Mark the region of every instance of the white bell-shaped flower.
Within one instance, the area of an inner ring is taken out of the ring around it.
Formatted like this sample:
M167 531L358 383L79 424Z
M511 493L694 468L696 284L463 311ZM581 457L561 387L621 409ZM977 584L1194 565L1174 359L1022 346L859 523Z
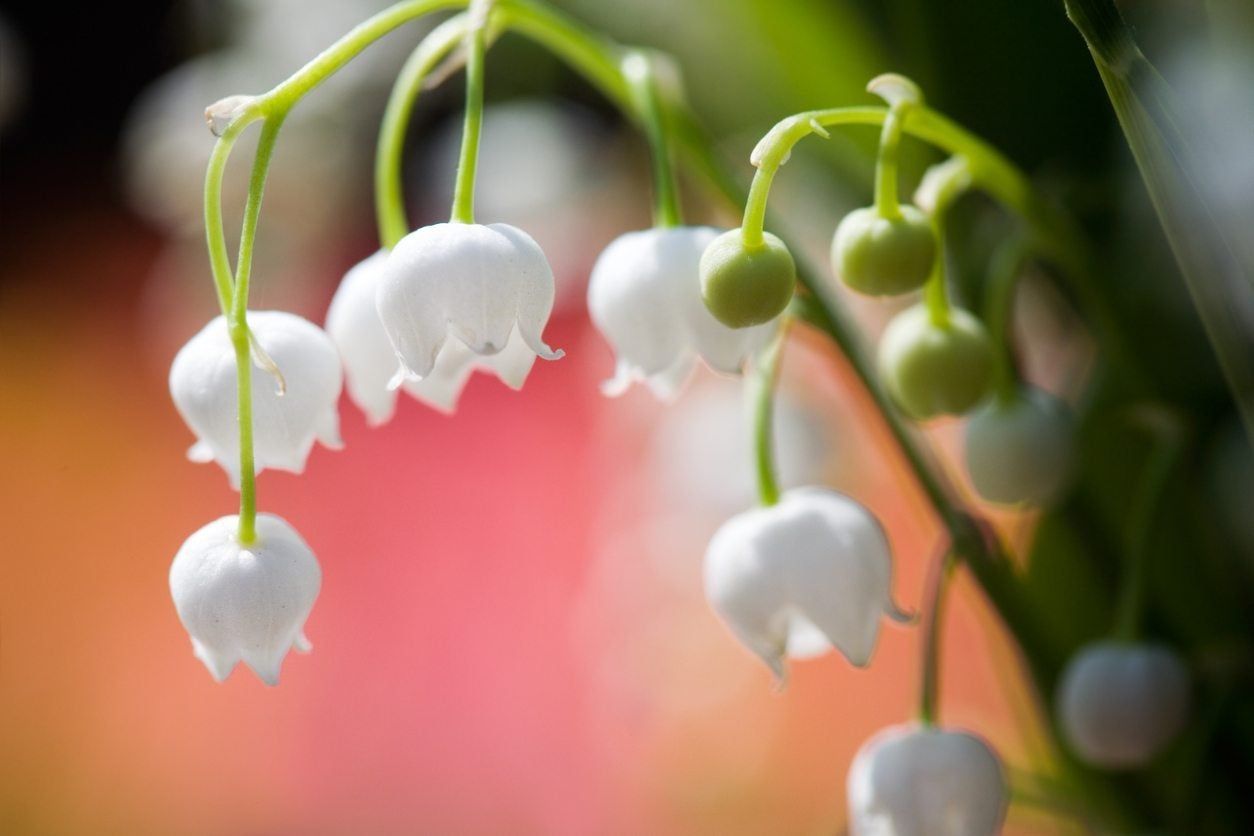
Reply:
M1190 703L1191 680L1187 667L1176 653L1166 647L1149 644L1102 641L1087 645L1071 659L1060 681L1057 702L1059 724L1069 744L1079 756L1092 765L1110 769L1127 769L1145 765L1179 733L1187 721Z
M635 381L645 381L658 397L668 400L678 393L699 357L718 372L738 373L749 355L768 342L778 326L778 320L743 329L734 329L720 323L703 303L698 267L704 250L723 231L708 227L676 227L629 232L618 237L602 252L592 270L588 291L588 307L594 323L614 349L617 359L615 376L602 386L606 395L620 395Z
M1024 386L1009 402L994 396L970 417L965 430L964 455L972 484L981 497L994 503L1042 505L1054 499L1064 488L1073 470L1074 458L1074 428L1070 412L1064 403L1052 395L1037 388Z
M888 727L865 742L852 762L847 781L847 791L850 832L856 836L994 836L1000 832L1008 804L1008 789L1000 760L985 742L970 733L911 725Z
M834 647L856 666L868 664L877 640L881 616L903 618L891 600L892 552L881 525L864 507L844 495L823 488L809 487L787 491L776 505L746 511L728 520L711 539L705 558L705 589L708 600L739 640L764 661L781 682L786 678L785 657L808 658Z
M251 376L255 470L271 468L301 473L315 439L334 450L341 447L337 407L343 376L336 347L324 331L301 317L281 311L249 311L246 319L259 346L276 365L282 381L256 366ZM239 485L239 441L237 373L234 350L225 318L220 316L211 321L178 352L171 368L169 383L175 406L198 439L187 455L196 462L217 461L227 473L234 487Z
M346 370L346 386L349 396L365 412L370 425L378 425L390 420L396 405L399 361L380 319L376 302L378 289L389 254L382 249L350 269L333 297L327 316L327 330L339 350ZM476 369L492 372L512 389L521 389L537 357L515 329L503 351L487 356L477 355L456 338L445 342L430 373L419 380L405 380L399 388L432 407L446 413L453 412L466 381Z
M554 302L554 277L542 250L525 232L506 224L440 223L411 232L387 255L377 289L377 311L405 378L419 380L433 373L445 345L458 340L475 355L490 356L504 351L516 334L531 353L552 361L564 355L547 347L541 337Z
M244 546L237 538L238 516L222 517L192 534L178 551L171 566L169 579L172 596L181 622L190 635L195 656L204 663L216 681L223 681L241 659L268 685L278 685L281 664L290 649L308 653L310 646L302 630L321 588L321 569L312 551L290 524L275 516L261 513L256 520L256 541Z

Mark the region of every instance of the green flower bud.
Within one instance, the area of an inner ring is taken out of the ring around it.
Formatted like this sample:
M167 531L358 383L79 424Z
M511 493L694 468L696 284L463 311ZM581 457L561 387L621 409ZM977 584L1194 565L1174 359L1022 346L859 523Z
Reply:
M831 253L833 269L838 277L854 291L874 296L899 295L919 289L931 274L937 254L936 236L929 218L915 206L902 205L899 218L881 217L873 206L848 213L838 226L833 239Z
M943 326L935 324L925 306L918 305L898 313L885 331L879 346L879 364L881 375L890 394L903 411L917 419L926 419L941 415L958 415L968 411L983 399L989 390L994 372L994 350L988 334L978 319L966 311L954 308L949 313L949 322Z
M719 321L732 328L744 328L768 322L782 312L791 299L796 283L795 263L787 247L779 238L769 233L763 233L763 245L756 247L746 247L740 228L720 234L705 250L700 261L700 277L703 298L706 306Z

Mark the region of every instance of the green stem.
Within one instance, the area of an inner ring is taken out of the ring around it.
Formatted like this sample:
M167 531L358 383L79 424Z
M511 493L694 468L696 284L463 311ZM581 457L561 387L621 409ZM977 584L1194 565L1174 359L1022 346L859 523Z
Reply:
M657 80L649 57L644 51L634 50L627 54L622 63L622 73L630 87L649 146L654 189L654 225L658 227L675 227L683 223L666 122L657 87Z
M1115 637L1125 641L1133 641L1139 637L1147 591L1147 560L1157 508L1171 473L1182 452L1183 434L1179 419L1164 408L1149 407L1138 415L1144 428L1152 434L1154 446L1133 498L1127 524L1125 570L1116 610Z
M490 1L480 5L477 0L471 11L472 20L465 39L466 57L466 101L463 136L455 186L451 216L452 223L474 224L474 191L483 115L484 89L485 37Z
M753 367L753 442L757 481L760 505L771 506L778 502L780 495L774 452L773 416L775 391L778 379L786 330L786 325L766 349L760 353Z
M924 288L924 303L928 312L930 323L939 328L948 328L950 321L950 307L944 273L944 253L943 246L938 249L936 261ZM940 233L938 228L938 241Z
M381 246L389 250L410 231L404 203L402 164L405 136L414 107L429 75L465 36L468 16L463 13L449 19L430 32L410 56L393 86L381 125L375 161L375 203Z
M252 368L247 310L253 250L266 177L282 120L271 118L264 122L251 175L243 223L229 326L236 359L240 458L240 505L238 539L246 545L256 540L256 494L253 432L251 372Z
M294 74L268 92L258 97L258 101L267 112L286 112L305 95L377 40L405 23L435 11L466 8L468 0L406 0L380 12L353 29Z
M943 550L932 562L925 605L925 621L922 639L922 667L919 710L919 721L927 726L935 725L938 719L938 707L941 658L941 638L946 587L954 564L953 554L947 543Z
M876 166L874 199L876 212L882 218L893 220L901 217L898 192L898 152L906 115L901 107L892 106L883 122Z
M215 144L207 166L203 203L206 229L206 240L212 274L221 311L224 316L229 317L233 290L232 273L224 229L221 200L222 184L228 160L235 143L246 127L261 116L255 113L249 116L238 119L229 126Z

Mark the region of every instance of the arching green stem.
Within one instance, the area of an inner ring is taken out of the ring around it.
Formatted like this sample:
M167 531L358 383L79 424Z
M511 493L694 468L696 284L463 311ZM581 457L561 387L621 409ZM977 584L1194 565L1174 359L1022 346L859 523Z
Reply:
M1134 417L1152 436L1153 448L1133 498L1126 525L1125 569L1116 611L1115 637L1129 642L1138 638L1146 599L1148 546L1152 539L1157 507L1172 471L1180 457L1185 436L1179 417L1164 407L1146 405Z
M926 726L935 725L938 718L938 707L941 658L941 638L946 588L955 563L954 556L947 543L930 565L927 587L927 598L924 604L924 626L922 634L922 666L920 684L919 720Z
M780 495L774 452L773 416L775 392L787 326L783 325L772 343L760 353L753 366L753 387L751 393L753 409L753 444L759 500L762 505L769 506L777 503Z
M419 95L432 72L465 36L469 16L463 13L449 19L428 34L407 60L392 89L381 125L375 161L375 206L381 246L389 250L410 231L404 204L402 161L406 131Z
M492 0L476 0L471 9L469 25L465 37L466 61L466 94L465 115L461 150L456 179L451 216L452 222L474 224L474 193L478 154L482 127L484 95L485 31Z
M280 119L267 119L263 124L249 185L249 191L245 211L229 323L230 335L236 358L239 434L240 472L240 505L238 539L246 545L255 541L256 499L251 380L252 362L248 324L246 320L253 249L266 177L281 124Z
M898 106L891 106L883 122L876 164L874 199L876 212L881 218L894 219L901 217L898 192L898 165L899 147L906 116L906 109Z
M657 87L657 81L649 55L642 50L633 50L623 58L622 73L630 87L650 149L654 191L654 224L658 227L674 227L682 224L682 219L675 173L672 162L669 135Z

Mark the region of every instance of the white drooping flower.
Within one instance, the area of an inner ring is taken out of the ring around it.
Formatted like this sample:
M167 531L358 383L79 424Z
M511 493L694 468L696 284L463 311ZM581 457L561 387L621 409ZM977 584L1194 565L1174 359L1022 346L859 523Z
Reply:
M271 468L301 473L315 439L336 450L342 446L336 407L344 379L336 347L324 331L301 317L281 311L250 311L246 321L261 348L276 365L282 381L254 365L251 377L255 471ZM217 316L179 351L170 370L169 386L176 407L198 439L187 455L196 462L217 461L226 471L234 487L239 485L238 381L234 349L225 317Z
M809 487L787 491L776 505L756 508L732 517L713 536L705 556L705 591L712 606L742 643L761 658L781 682L786 678L785 657L809 658L835 647L854 665L866 666L875 648L881 617L902 618L891 599L892 554L881 524L861 505L844 495L823 488Z
M1045 391L1032 387L1023 387L1013 399L1007 402L995 396L971 416L966 426L964 451L968 472L976 491L986 500L997 503L1042 505L1057 497L1066 485L1074 465L1074 430L1070 412L1064 403Z
M475 355L492 356L504 351L517 336L530 353L553 361L564 354L549 348L540 337L553 307L555 278L541 249L525 232L506 224L440 223L407 234L386 257L377 289L377 311L405 378L418 381L433 373L445 345L458 340Z
M311 549L287 522L270 514L257 515L256 540L244 546L237 537L238 516L222 517L192 534L178 551L170 568L170 588L178 615L191 638L195 656L204 663L216 681L223 681L241 660L268 685L278 685L281 664L290 649L308 653L310 646L302 630L321 588L321 569Z
M700 358L718 372L739 373L747 357L770 340L778 325L776 320L746 329L731 329L718 321L702 301L699 266L703 251L723 231L708 227L677 227L629 232L617 238L602 252L592 270L588 291L588 306L593 321L615 351L617 362L615 376L602 387L607 395L620 395L635 381L645 381L657 396L667 400L676 394Z
M1159 645L1102 641L1084 647L1067 665L1060 682L1057 701L1058 718L1064 735L1075 752L1089 764L1110 769L1127 769L1145 765L1180 732L1188 718L1191 684L1189 670L1174 651Z
M850 832L856 836L993 836L1000 833L1008 802L1008 791L1000 760L987 744L970 733L911 725L888 727L865 742L852 762L848 775L847 790Z
M350 269L333 297L327 316L327 331L337 346L346 370L346 386L350 398L366 413L369 424L378 425L389 420L394 412L398 389L393 384L401 365L385 331L377 310L377 291L389 252L380 250ZM453 412L465 383L476 369L492 372L512 389L520 389L528 375L536 357L515 329L504 349L497 354L486 356L476 355L459 340L446 340L431 372L420 380L406 379L400 388L437 410L447 413Z

